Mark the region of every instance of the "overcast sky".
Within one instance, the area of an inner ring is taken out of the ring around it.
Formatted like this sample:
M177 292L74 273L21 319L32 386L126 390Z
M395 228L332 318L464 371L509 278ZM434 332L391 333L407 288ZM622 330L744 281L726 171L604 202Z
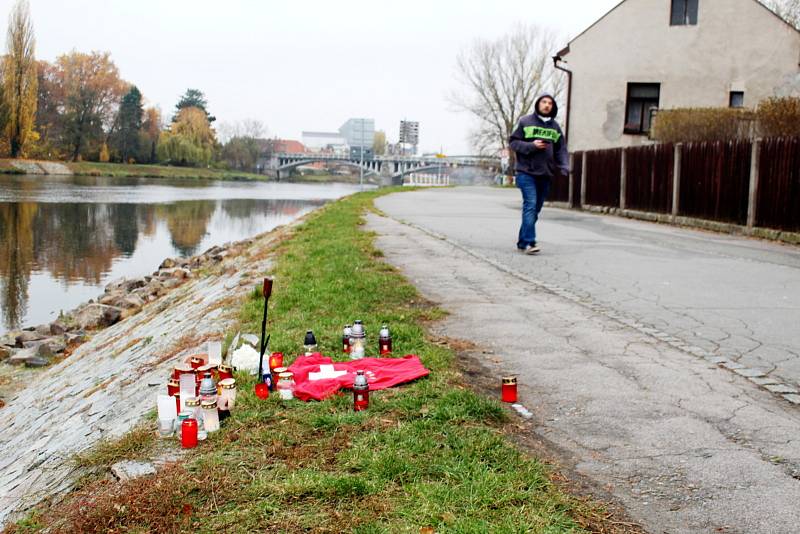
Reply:
M208 98L210 111L223 123L252 117L264 122L270 135L298 140L302 130L335 131L349 117L375 118L376 128L386 131L389 141L396 141L399 121L404 118L420 121L420 146L424 151L441 149L450 154L468 152L467 134L472 119L453 110L446 96L458 86L455 77L456 53L476 38L494 38L506 33L517 20L546 26L565 35L553 52L616 4L618 0L513 1L509 0L406 0L402 1L322 0L30 0L39 59L51 60L70 49L109 51L125 79L137 85L149 103L158 105L167 115L188 86L202 90ZM0 0L0 16L7 17L14 1Z

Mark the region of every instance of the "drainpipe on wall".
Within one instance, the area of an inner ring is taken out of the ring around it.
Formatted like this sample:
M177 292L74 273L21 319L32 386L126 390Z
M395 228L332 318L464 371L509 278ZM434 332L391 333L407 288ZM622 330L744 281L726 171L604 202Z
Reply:
M567 132L567 139L569 140L571 132L570 128L571 110L572 78L573 72L559 64L564 59L559 55L555 55L553 58L554 67L566 73L568 78L567 97L566 117L565 122L565 128Z

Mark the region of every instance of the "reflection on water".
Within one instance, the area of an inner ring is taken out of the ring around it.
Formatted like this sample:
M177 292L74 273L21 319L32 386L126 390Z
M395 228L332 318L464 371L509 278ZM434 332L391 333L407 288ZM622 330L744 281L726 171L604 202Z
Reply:
M146 203L154 191L142 192L142 184L134 184L139 203L97 202L96 196L84 194L83 202L75 202L73 191L68 195L69 201L33 195L34 201L0 201L0 315L4 326L9 329L23 325L44 323L57 317L59 310L69 310L102 292L102 288L109 280L125 276L141 276L155 270L163 258L176 255L189 256L199 253L214 245L246 238L284 224L324 203L323 199L338 196L350 191L330 192L306 199L228 198L238 196L229 188L224 189L223 199L207 199L209 191L201 187L202 195L186 194L186 198L200 195L201 199L172 201L167 203ZM5 182L0 182L1 193L19 199L28 193L18 190L10 194ZM260 192L254 195L250 184L240 191L246 197L271 196ZM70 186L61 182L57 185L63 193ZM101 193L108 199L108 189Z

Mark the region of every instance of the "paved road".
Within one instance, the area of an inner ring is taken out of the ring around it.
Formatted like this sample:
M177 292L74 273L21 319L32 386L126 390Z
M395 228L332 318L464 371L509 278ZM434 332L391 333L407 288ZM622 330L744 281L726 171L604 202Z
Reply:
M543 281L556 284L590 301L614 309L691 344L795 386L800 385L800 247L785 245L572 211L545 208L538 230L543 253L533 258L519 255L514 248L519 215L519 193L514 189L463 188L449 191L431 191L379 201L378 205L394 216L419 224Z
M391 218L369 217L387 260L399 266L424 294L452 312L440 328L444 335L469 339L494 352L491 356L474 356L490 377L510 372L520 375L522 401L534 412L532 432L556 446L576 470L613 494L649 532L795 533L800 522L800 409L798 396L783 397L764 388L782 382L798 383L797 356L800 351L800 251L789 247L626 220L546 209L539 234L544 251L537 257L522 256L513 249L520 201L515 190L465 188L407 193L380 198L376 205Z

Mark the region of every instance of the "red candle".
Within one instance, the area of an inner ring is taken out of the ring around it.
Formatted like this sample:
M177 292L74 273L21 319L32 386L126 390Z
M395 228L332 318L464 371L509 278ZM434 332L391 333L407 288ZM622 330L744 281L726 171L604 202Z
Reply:
M507 376L502 378L502 383L501 398L503 402L512 403L517 402L517 378L514 376Z
M184 364L174 366L173 373L172 377L177 380L179 380L181 374L188 373L194 373L194 369L190 365Z
M205 364L204 359L198 356L194 356L192 357L191 357L189 362L192 369L197 369Z
M258 382L255 386L255 393L258 398L264 400L269 397L269 388L267 384L262 382Z
M179 392L180 389L178 381L174 379L170 379L168 382L167 387L167 393L171 396Z
M368 409L369 405L369 388L362 390L358 390L354 389L354 411L363 411Z
M233 378L233 368L228 365L222 364L218 366L218 371L219 381L227 378Z
M175 398L177 410L177 413L180 413L181 411L180 392L176 393L172 396Z
M362 369L357 372L353 387L354 403L354 411L363 411L368 409L369 403L369 384L365 373Z
M183 421L181 425L181 441L182 447L188 449L196 447L198 443L198 425L196 420L192 418L188 418Z
M269 359L269 367L271 373L275 369L283 366L283 360L284 356L282 352L273 352Z

